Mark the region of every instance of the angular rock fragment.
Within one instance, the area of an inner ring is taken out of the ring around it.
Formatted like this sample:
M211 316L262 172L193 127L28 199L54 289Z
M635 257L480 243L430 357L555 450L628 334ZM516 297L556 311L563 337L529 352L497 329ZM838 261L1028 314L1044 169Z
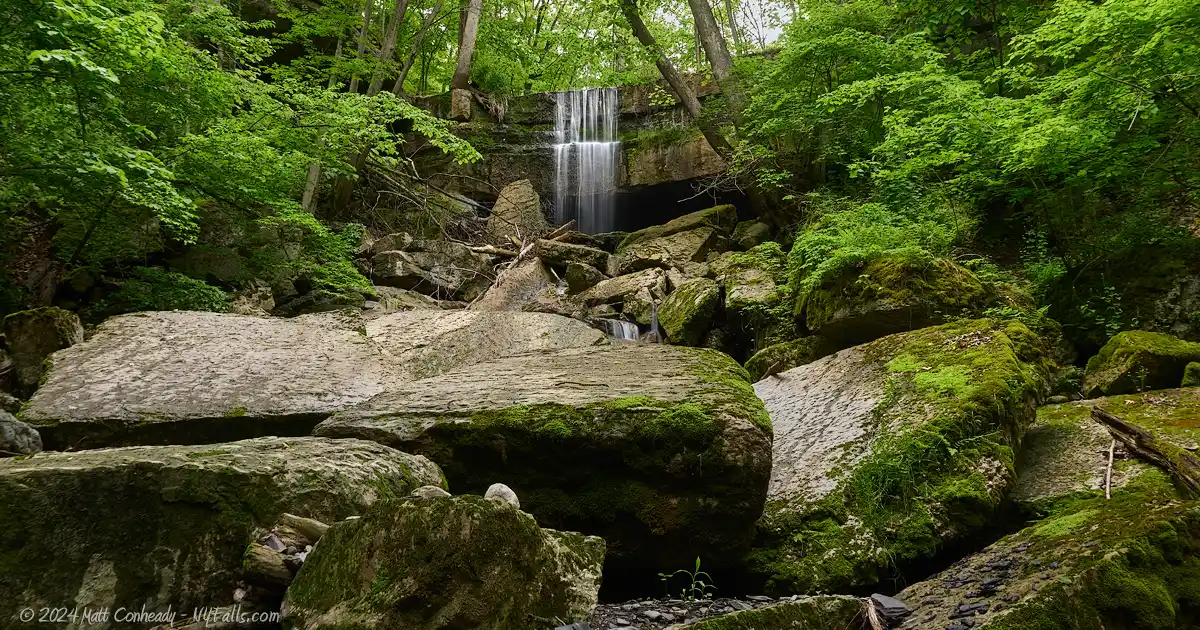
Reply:
M1085 395L1090 397L1132 393L1140 391L1178 387L1181 383L1188 363L1200 361L1200 343L1187 342L1163 333L1140 331L1126 331L1117 334L1103 347L1099 353L1088 361L1083 384Z

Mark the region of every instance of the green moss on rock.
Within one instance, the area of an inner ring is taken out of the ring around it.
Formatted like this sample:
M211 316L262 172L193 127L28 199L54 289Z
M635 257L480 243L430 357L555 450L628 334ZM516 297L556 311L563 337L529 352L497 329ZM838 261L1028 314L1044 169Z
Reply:
M908 587L897 596L915 608L910 620L920 619L924 627L942 627L954 622L960 602L973 601L968 591L979 590L979 579L999 576L989 600L1006 602L983 610L971 617L974 627L992 630L1046 630L1068 628L1095 630L1124 627L1163 630L1191 627L1200 597L1200 503L1181 500L1168 478L1156 468L1105 498L1102 492L1074 495L1051 505L1043 519L957 563L951 571L962 580L931 579ZM999 562L1011 567L999 575L994 568ZM902 628L919 627L908 622Z
M838 349L825 338L818 336L810 336L770 346L756 353L746 362L745 366L750 375L752 381L757 381L771 374L775 374L806 364L833 353Z
M726 292L725 309L728 328L743 344L758 350L794 339L797 333L793 314L793 292L787 281L787 257L778 243L771 241L757 246L745 252L728 253L713 263L713 267Z
M284 512L328 522L359 513L382 496L407 494L421 485L444 485L437 467L428 461L368 441L310 438L263 438L217 445L116 448L67 453L43 453L29 459L0 459L0 494L5 506L0 512L0 596L8 608L60 606L66 603L99 607L157 610L229 605L241 573L243 554L258 528L272 527Z
M869 341L889 334L931 326L955 317L979 313L994 297L993 291L970 271L952 261L927 255L907 255L895 251L874 256L827 279L814 287L796 281L795 316L810 331L828 337L844 347Z
M297 629L477 628L482 630L536 627L547 619L568 623L585 619L596 603L605 546L600 538L541 529L531 516L504 502L468 496L427 499L411 498L379 503L362 518L337 524L324 535L289 588L284 605L284 628Z
M720 300L720 290L716 282L707 278L697 278L684 282L665 298L658 312L659 323L666 332L669 340L678 345L696 346L700 344L712 321Z
M1193 387L1200 386L1200 362L1190 362L1185 368L1183 378L1181 382L1181 387Z
M1084 391L1089 397L1131 393L1140 391L1178 387L1181 382L1188 363L1200 361L1200 343L1187 342L1163 333L1140 331L1125 331L1116 335L1103 347L1099 353L1088 361L1084 379Z
M396 387L357 409L335 415L316 429L321 436L369 438L425 455L441 465L455 490L481 493L494 482L505 482L521 497L521 505L546 526L604 536L609 543L610 561L670 570L700 555L718 566L749 546L755 521L762 509L770 463L770 421L744 370L726 355L708 349L644 345L601 347L515 357Z
M771 410L777 434L774 477L796 479L791 487L773 484L749 568L765 579L769 592L803 593L871 585L909 565L933 558L947 542L960 541L985 527L996 512L1013 477L1013 451L1033 417L1034 406L1046 388L1049 366L1032 331L1018 322L1002 324L988 320L967 320L883 338L810 365L818 369L810 379L803 367L781 379L765 379L756 386ZM798 409L800 422L815 422L826 427L811 443L793 418L786 427L772 406L774 400ZM832 396L814 395L798 399L778 396L798 386L810 391L841 386ZM828 373L868 381L848 386L819 380ZM793 453L803 448L802 460L781 462L779 453ZM854 400L876 400L868 411L854 404ZM828 433L843 437L817 445ZM780 466L805 469L790 472Z

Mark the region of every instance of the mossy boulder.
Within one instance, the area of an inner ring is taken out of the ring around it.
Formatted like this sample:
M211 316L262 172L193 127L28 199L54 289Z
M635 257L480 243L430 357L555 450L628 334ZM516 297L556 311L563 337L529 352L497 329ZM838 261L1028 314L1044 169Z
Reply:
M737 224L737 212L735 207L731 205L720 205L676 218L664 224L653 226L628 234L616 248L616 253L619 257L623 251L637 244L659 239L683 232L706 228L711 228L716 234L728 236Z
M630 296L636 295L640 291L645 290L655 297L665 296L667 292L667 277L663 270L656 268L652 268L634 273L604 280L578 295L589 306L596 306L623 302Z
M599 269L607 269L610 254L602 250L583 245L543 239L538 239L535 249L536 255L548 264L560 267L565 267L572 262L587 265Z
M1155 468L1105 498L1102 491L1063 500L1047 508L1043 518L951 566L942 573L904 589L897 596L915 610L899 628L906 630L959 627L993 630L1140 628L1150 630L1169 630L1194 627L1200 600L1200 503L1181 499L1164 473Z
M481 493L493 483L502 482L517 492L522 506L545 526L605 537L611 565L670 571L693 562L697 554L716 567L747 548L764 502L770 466L770 425L744 370L727 356L712 350L648 344L609 346L525 354L394 387L368 403L329 418L315 429L320 436L368 438L425 455L441 465L456 492Z
M652 267L669 268L704 262L709 253L717 248L720 236L716 229L704 227L644 240L621 247L615 257L615 274L626 274Z
M568 288L571 293L580 293L605 280L608 277L600 270L587 264L575 263L569 263L566 268L564 278L567 282Z
M528 241L540 237L549 231L550 227L543 213L539 196L529 179L522 179L507 185L500 192L487 220L486 231L488 238L497 245L511 246L510 237Z
M463 365L533 350L585 346L604 342L603 334L581 322L550 314L420 310L386 314L366 322L356 314L343 311L285 319L196 312L148 312L111 318L98 327L90 340L55 354L45 384L21 412L21 419L39 429L49 450L143 444L187 444L228 441L266 435L304 435L329 414L365 401L384 390L388 384L437 374Z
M1191 362L1185 368L1183 378L1181 382L1181 387L1195 387L1200 386L1200 362Z
M472 251L466 246L459 243L440 240L416 240L406 250L382 251L371 258L369 270L371 277L376 284L418 291L442 299L473 300L487 290L496 277L489 257Z
M824 336L844 347L870 341L886 335L935 325L955 317L977 314L994 298L993 291L969 270L949 260L928 256L912 256L886 252L845 268L812 287L800 281L795 306L795 314L799 322L810 332Z
M792 292L787 283L787 256L777 242L766 242L745 252L726 253L713 260L710 265L717 279L724 286L727 329L734 337L738 345L756 350L791 340L797 335L792 312L793 306Z
M54 352L82 342L84 338L82 323L76 314L57 307L46 307L9 314L4 318L2 329L8 344L13 372L18 389L27 393L36 389L44 372L44 362Z
M1088 361L1083 384L1084 393L1089 397L1130 393L1147 390L1173 388L1181 383L1187 364L1200 360L1200 344L1183 341L1168 334L1142 331L1126 331L1117 334L1103 347L1099 353Z
M716 282L707 278L697 278L685 281L664 299L658 313L659 322L671 342L677 345L698 346L711 323L720 301L720 289Z
M754 387L770 413L774 429L772 478L758 539L748 561L749 570L763 578L770 593L802 593L873 585L907 566L934 558L942 547L980 532L995 514L1014 477L1013 452L1034 416L1035 404L1046 388L1048 367L1039 339L1021 323L1003 324L984 319L970 320L885 337L759 381Z
M196 446L155 446L38 454L29 458L0 459L0 596L7 611L64 605L96 608L191 611L193 607L231 605L241 574L243 554L258 528L270 528L284 512L329 523L362 512L380 498L405 495L423 485L445 486L439 469L428 460L366 441L307 438L269 438Z
M740 250L748 250L769 240L771 232L770 225L761 221L741 221L735 228L731 236L731 240L734 246Z
M776 604L753 610L734 612L693 622L670 626L667 630L766 630L770 629L819 630L854 628L861 620L864 608L863 600L847 596L818 596L803 598L795 601Z
M809 336L769 346L756 353L746 362L745 366L752 380L756 382L769 375L773 375L814 361L837 351L836 346L822 336Z
M548 622L569 623L586 619L597 600L605 544L600 538L542 529L532 517L506 502L473 496L414 498L379 503L362 518L333 525L320 541L288 590L283 607L284 628L299 630L335 629L396 629L427 630L451 628L495 629L544 627Z

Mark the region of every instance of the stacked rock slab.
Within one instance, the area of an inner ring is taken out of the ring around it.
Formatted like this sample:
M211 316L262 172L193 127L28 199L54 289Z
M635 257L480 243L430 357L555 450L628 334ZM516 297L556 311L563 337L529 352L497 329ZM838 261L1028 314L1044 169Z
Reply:
M1022 458L1029 468L1014 488L1016 498L1043 518L958 562L940 574L906 588L897 595L915 610L900 628L916 630L927 628L1022 630L1030 628L1143 628L1168 629L1193 627L1200 594L1200 555L1200 502L1184 497L1163 471L1138 460L1116 461L1111 499L1094 482L1097 459L1091 448L1107 439L1083 440L1091 445L1064 445L1052 438L1044 444L1046 428L1080 437L1094 431L1085 425L1093 405L1118 412L1124 420L1182 448L1195 448L1200 435L1200 391L1185 389L1097 399L1042 409L1036 428L1027 435L1028 447L1039 452ZM1072 475L1063 465L1069 460L1084 467ZM1054 446L1066 446L1070 453L1052 453Z
M79 607L159 611L191 612L193 607L230 605L241 573L243 554L257 528L271 527L284 512L329 523L362 512L379 498L407 494L421 485L445 485L438 468L428 461L368 441L303 438L269 438L196 446L154 446L40 454L27 459L0 459L0 494L5 504L0 513L0 597L9 614L27 607ZM13 627L6 618L0 625Z
M521 505L546 526L605 537L611 562L666 570L692 564L697 554L717 566L748 545L764 499L770 463L770 426L742 368L726 356L710 350L651 345L584 348L530 354L494 361L395 387L352 410L337 414L316 427L317 435L371 439L425 455L441 465L456 492L481 493L493 482L506 483L521 497Z
M541 528L533 518L505 501L468 496L399 499L378 504L362 518L334 525L322 538L289 589L283 608L284 628L310 630L329 628L432 630L446 628L494 629L537 628L583 620L596 605L605 545L599 538Z
M37 427L51 450L137 444L186 444L227 441L265 435L303 435L332 413L356 405L385 390L387 385L435 374L467 364L538 349L586 346L602 342L604 335L583 323L549 314L448 311L411 311L387 314L365 323L357 315L340 312L279 319L197 312L152 312L113 317L98 327L91 340L55 354L46 381L20 415L21 419Z
M10 349L13 371L18 389L26 393L31 392L37 387L44 370L44 360L54 352L82 342L84 333L79 317L73 313L56 307L47 307L9 314L3 318L2 329Z
M1033 417L1033 407L1045 384L1037 337L1020 323L998 324L988 320L969 320L888 337L849 349L759 381L754 388L771 414L774 430L772 478L758 543L750 556L750 569L767 580L768 591L801 593L876 584L891 568L932 558L946 543L964 538L986 525L1013 479L1012 453Z

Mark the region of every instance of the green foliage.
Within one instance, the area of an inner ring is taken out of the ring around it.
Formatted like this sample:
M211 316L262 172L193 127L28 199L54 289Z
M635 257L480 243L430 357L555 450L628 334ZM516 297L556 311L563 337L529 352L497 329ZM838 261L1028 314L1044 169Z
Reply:
M229 296L218 288L180 274L157 268L135 268L129 278L119 281L118 289L105 299L93 304L88 316L94 319L126 312L166 310L184 310L225 312L229 305Z
M681 569L669 574L665 573L658 574L664 586L664 591L669 598L670 596L669 582L677 576L683 575L688 580L680 591L680 598L686 601L692 601L713 598L710 589L717 589L715 585L711 584L712 578L708 573L700 570L702 560L697 556L693 570Z

